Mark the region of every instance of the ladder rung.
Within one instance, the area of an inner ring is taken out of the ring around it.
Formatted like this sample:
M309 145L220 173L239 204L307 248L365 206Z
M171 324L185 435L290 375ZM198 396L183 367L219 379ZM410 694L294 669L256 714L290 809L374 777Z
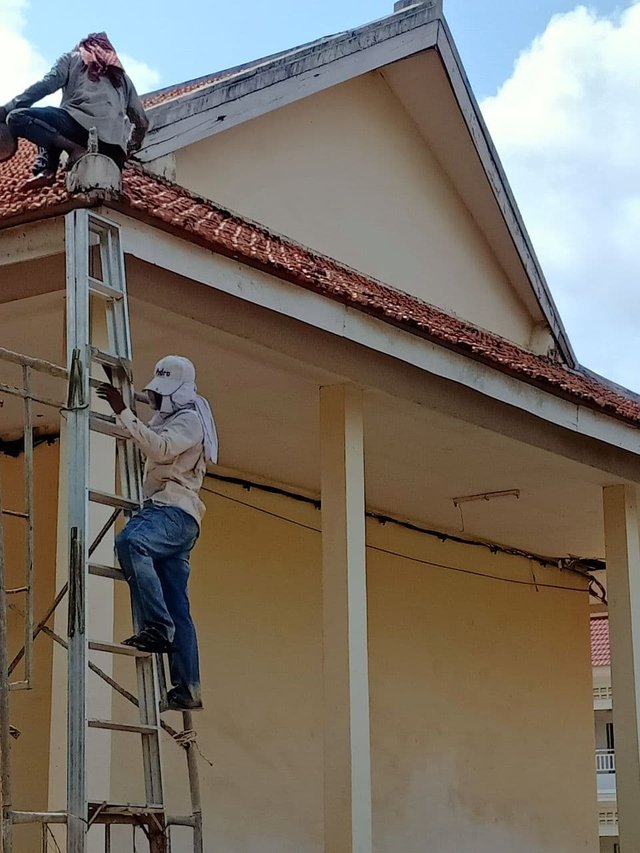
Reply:
M91 357L94 362L111 367L113 369L119 369L128 373L132 364L129 359L104 352L94 347L90 347Z
M193 815L187 816L167 815L166 820L166 826L172 826L195 827L195 819Z
M17 824L39 823L44 824L62 824L67 822L67 816L66 812L38 812L16 811L11 811L10 814L12 823Z
M9 516L23 519L27 520L30 518L29 513L7 509L1 509L1 514Z
M140 658L144 657L148 658L152 653L139 650L131 646L117 643L98 641L89 641L89 650Z
M127 430L117 424L115 418L98 413L90 412L90 427L94 432L118 438L130 439L131 437Z
M124 293L120 290L100 280L93 277L89 277L89 288L90 292L96 295L108 298L108 299L121 300L124 298Z
M89 574L96 576L117 580L126 580L122 570L115 567L94 563L89 563Z
M136 510L140 509L140 504L136 501L121 496L103 492L96 490L89 490L89 500L93 502L116 508L121 508L127 510Z
M119 815L123 816L153 814L164 813L164 806L157 804L125 804L105 803L97 801L90 801L89 804L89 814L99 811L99 815L95 822L100 823L100 817L104 815L108 816Z
M157 735L158 731L157 727L140 724L129 724L106 720L89 719L88 722L89 727L98 729L114 731L137 733L144 735Z

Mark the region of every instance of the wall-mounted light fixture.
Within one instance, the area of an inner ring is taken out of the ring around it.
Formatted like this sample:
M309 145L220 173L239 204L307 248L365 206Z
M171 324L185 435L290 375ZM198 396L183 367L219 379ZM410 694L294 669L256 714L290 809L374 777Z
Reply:
M461 532L465 532L465 526L462 505L467 503L484 501L488 502L495 499L512 497L519 501L520 495L520 489L512 489L461 496L452 498L453 507L460 510Z
M506 490L482 493L452 498L453 504L456 508L465 503L481 501L490 501L499 498L514 497L519 500L520 494L520 489L512 489L510 490Z

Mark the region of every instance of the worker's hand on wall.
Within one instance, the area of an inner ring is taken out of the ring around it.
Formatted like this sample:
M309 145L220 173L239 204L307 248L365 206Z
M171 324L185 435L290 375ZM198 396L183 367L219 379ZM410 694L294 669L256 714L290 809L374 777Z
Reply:
M99 398L105 400L110 406L113 411L116 415L120 414L126 407L122 395L118 389L111 385L106 383L99 386L97 390L97 394Z

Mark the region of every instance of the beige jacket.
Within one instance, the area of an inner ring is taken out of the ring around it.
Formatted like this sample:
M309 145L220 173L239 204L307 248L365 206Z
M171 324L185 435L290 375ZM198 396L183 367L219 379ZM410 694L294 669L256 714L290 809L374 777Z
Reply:
M194 517L200 525L206 508L198 496L206 471L203 441L204 437L202 423L197 412L192 409L181 409L174 414L165 418L155 415L147 426L127 407L118 417L119 423L127 430L146 458L143 483L144 498L158 504L178 507Z

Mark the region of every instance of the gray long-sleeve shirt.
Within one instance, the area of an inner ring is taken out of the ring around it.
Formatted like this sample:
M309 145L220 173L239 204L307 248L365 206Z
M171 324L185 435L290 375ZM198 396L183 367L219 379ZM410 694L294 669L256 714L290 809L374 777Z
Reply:
M134 125L134 140L141 142L149 123L140 99L130 78L125 74L120 88L114 87L107 77L102 76L96 82L90 79L78 50L63 55L41 81L34 84L4 106L8 113L15 108L27 107L59 89L64 90L60 107L70 114L86 131L95 126L99 140L105 143L117 145L126 151L131 128L129 122Z

